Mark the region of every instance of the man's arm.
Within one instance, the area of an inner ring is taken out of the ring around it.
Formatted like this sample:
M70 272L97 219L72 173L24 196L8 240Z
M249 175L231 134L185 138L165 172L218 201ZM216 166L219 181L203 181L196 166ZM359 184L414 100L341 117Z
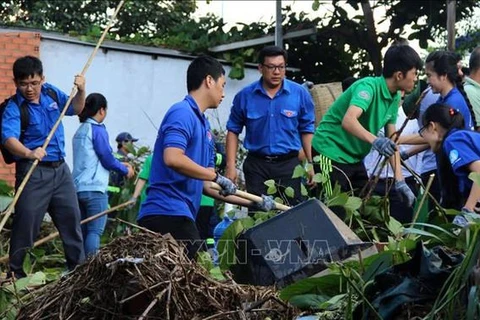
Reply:
M238 147L238 134L235 133L228 130L226 138L226 169L225 176L231 180L235 183L237 178L236 162L236 158Z
M13 137L9 138L5 141L5 146L9 152L20 158L24 158L33 160L37 159L40 161L47 155L45 150L43 148L39 147L33 150L31 150L26 147L17 139Z
M372 144L377 137L371 133L362 126L358 120L361 115L362 115L363 111L362 109L352 104L348 109L342 121L342 128L349 133L362 140Z
M164 150L163 154L163 158L166 165L170 168L183 175L196 179L207 181L212 181L216 178L216 174L213 168L209 169L201 166L194 162L189 157L185 155L184 150L177 148L173 147L169 147Z
M313 135L312 133L302 133L301 136L302 140L302 144L303 150L305 154L306 158L308 162L312 162L312 151L311 153L312 145L311 147Z
M394 176L396 181L400 181L404 180L403 174L401 168L400 158L400 154L397 147L397 149L393 156L389 158L389 160L390 164L394 171ZM387 136L387 137L391 137L395 134L396 130L396 128L394 124L387 124L386 128Z
M75 78L74 83L77 87L78 91L74 98L72 100L74 112L75 116L76 115L80 114L83 109L85 105L85 100L86 96L85 89L85 80L84 76L80 75L76 75Z

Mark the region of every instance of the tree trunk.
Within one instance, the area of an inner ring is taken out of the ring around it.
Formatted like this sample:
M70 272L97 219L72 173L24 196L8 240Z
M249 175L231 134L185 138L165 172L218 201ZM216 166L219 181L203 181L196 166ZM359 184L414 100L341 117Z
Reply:
M382 71L382 60L381 53L379 45L377 38L378 36L375 27L375 23L372 9L368 0L361 2L362 8L364 14L365 22L367 30L367 37L366 41L367 47L366 49L370 56L370 60L372 64L374 69L375 75L381 75Z

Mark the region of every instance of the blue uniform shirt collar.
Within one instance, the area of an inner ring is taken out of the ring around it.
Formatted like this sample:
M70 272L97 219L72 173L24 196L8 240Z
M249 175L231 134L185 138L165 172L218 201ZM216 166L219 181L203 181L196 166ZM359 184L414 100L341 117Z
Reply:
M443 103L450 97L458 91L459 90L455 87L453 87L444 97L440 96L439 102L442 103Z
M95 119L91 118L87 118L85 121L85 122L97 125L101 125L102 123L97 122Z
M282 87L280 89L277 93L277 95L283 93L284 91L287 95L288 94L292 91L291 84L285 79L283 79L282 83ZM261 77L255 84L253 90L255 92L260 92L266 95L267 95L267 91L266 93L264 86L263 88L263 77Z
M194 99L191 95L187 95L185 98L185 99L191 107L193 110L202 121L205 122L205 116L203 112L202 113L198 105Z

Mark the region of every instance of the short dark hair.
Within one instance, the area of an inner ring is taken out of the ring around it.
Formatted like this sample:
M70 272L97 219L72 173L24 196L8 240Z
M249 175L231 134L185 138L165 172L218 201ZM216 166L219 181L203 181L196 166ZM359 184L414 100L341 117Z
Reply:
M19 58L14 62L13 67L13 74L15 80L23 80L27 78L32 77L37 74L43 77L43 66L41 60L36 57L32 56L25 56L20 58Z
M414 49L407 45L394 45L389 48L385 54L384 59L384 65L382 74L386 78L392 77L395 72L399 71L405 74L413 68L420 70L423 66L422 60L418 54Z
M358 80L358 78L350 76L341 81L342 90L343 92L347 90L352 84Z
M89 118L95 116L100 109L107 109L107 102L106 97L99 93L91 93L86 97L85 101L85 105L81 113L78 115L80 122L84 122Z
M263 64L265 60L265 57L273 57L280 56L280 55L284 57L285 63L287 62L288 55L286 51L283 49L277 46L268 46L261 49L258 55L258 62L259 64Z
M206 55L201 55L193 60L190 64L187 71L187 88L188 92L190 92L199 89L204 79L209 75L216 81L223 75L225 75L225 71L223 67L220 62L214 58L210 56Z
M470 72L474 72L480 69L480 46L477 46L472 52L470 56L469 62L469 66Z

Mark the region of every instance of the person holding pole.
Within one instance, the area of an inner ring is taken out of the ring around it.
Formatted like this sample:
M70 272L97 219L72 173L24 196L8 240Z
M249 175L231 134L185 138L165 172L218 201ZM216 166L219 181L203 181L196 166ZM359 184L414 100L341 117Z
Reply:
M16 87L16 99L20 105L11 100L6 107L2 117L2 143L7 150L15 156L16 182L16 191L35 160L39 161L16 203L10 239L9 264L9 275L18 278L26 276L22 266L26 252L32 245L39 232L44 215L48 211L61 235L68 269L71 270L85 259L80 222L80 212L77 200L76 192L71 173L64 159L65 155L64 147L65 141L63 125L59 125L47 147L41 148L51 129L59 117L63 108L68 108L66 114L70 116L79 114L83 110L85 101L85 78L81 75L75 76L74 83L78 90L70 105L66 106L69 97L63 92L45 81L42 63L37 57L25 56L16 60L13 65L14 82ZM25 131L21 130L20 106L26 100L29 121ZM52 98L50 92L54 92L57 99Z
M170 233L175 239L185 244L188 258L194 258L199 249L205 249L195 222L199 209L202 192L217 199L245 206L255 205L250 201L236 197L237 187L233 182L215 171L213 138L210 129L210 124L204 113L208 109L217 109L224 97L225 73L222 65L215 59L209 56L204 55L196 58L190 63L187 72L187 85L188 95L181 101L173 105L167 112L160 126L154 148L152 160L151 173L149 180L150 185L147 190L147 199L142 203L137 220L139 225L152 231L164 234ZM276 207L273 198L264 196L257 209L268 211ZM211 187L211 182L217 183L221 188L220 193Z
M122 163L114 157L106 129L103 123L107 114L107 100L101 93L92 93L86 98L84 110L79 114L80 125L73 138L73 177L80 208L82 220L104 211L108 209L108 196L107 191L110 171L115 171L120 175L129 178L134 177L134 171L130 163ZM100 246L100 238L104 231L107 220L107 214L82 226L85 253L87 257L95 254Z

